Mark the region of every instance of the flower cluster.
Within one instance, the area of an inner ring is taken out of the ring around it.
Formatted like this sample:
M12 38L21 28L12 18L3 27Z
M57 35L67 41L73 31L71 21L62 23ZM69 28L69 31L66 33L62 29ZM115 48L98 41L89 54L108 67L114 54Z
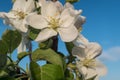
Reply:
M106 73L106 67L97 59L96 58L102 53L102 49L100 45L97 43L93 42L89 42L80 32L82 28L82 25L85 23L86 19L84 16L81 16L82 10L76 10L72 4L68 2L65 3L65 5L62 5L59 1L43 0L33 1L35 0L16 0L13 5L13 7L11 11L7 13L5 12L0 12L0 18L3 18L5 24L10 26L14 29L12 30L16 30L21 33L22 37L22 39L20 44L18 47L18 53L25 51L26 51L26 47L29 48L30 46L29 42L30 42L29 36L30 30L30 28L32 28L39 31L36 38L33 40L39 43L40 43L44 42L54 37L60 36L60 37L62 41L67 43L71 43L74 45L71 50L71 56L74 57L75 57L71 63L71 64L75 64L75 71L72 71L74 74L76 70L77 71L79 76L77 76L83 79L83 80L87 80L95 77L95 80L98 80L99 76L105 75ZM74 78L74 79L78 80L75 75ZM69 68L74 70L73 68L69 66Z

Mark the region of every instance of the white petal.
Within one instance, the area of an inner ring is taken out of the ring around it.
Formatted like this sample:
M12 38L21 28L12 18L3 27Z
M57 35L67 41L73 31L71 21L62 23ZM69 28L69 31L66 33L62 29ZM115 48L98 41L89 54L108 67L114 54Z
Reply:
M75 46L85 48L86 46L89 42L82 34L79 34L78 36L73 42Z
M63 5L58 1L56 1L55 4L57 8L59 11L60 12L62 12L63 8Z
M25 0L16 0L14 3L12 10L19 10L24 11L25 5L27 1Z
M62 27L68 27L76 22L74 20L74 17L71 16L69 12L69 9L65 9L61 14L60 19L60 23Z
M85 48L86 51L85 52L87 56L86 57L90 59L92 59L100 55L102 51L102 50L101 46L97 43L93 42L89 42L91 43L88 43L86 50Z
M101 63L98 59L96 62L96 68L98 76L103 76L107 74L107 69L103 63Z
M0 12L0 18L6 19L4 18L9 18L13 19L17 17L11 12L7 13L3 12Z
M45 19L46 18L44 18L40 15L35 14L31 14L27 16L26 19L27 24L32 26L34 28L38 29L42 29L47 27L48 23Z
M84 76L86 76L87 72L87 68L83 66L82 66L79 64L77 64L77 67L80 73Z
M82 10L77 10L70 8L69 7L69 11L72 17L73 16L78 17L82 12Z
M80 29L81 26L82 28L82 24L85 23L86 19L84 16L79 16L76 21L75 23L75 27L78 29Z
M97 73L96 69L92 68L87 68L87 72L86 79L88 79L93 77L97 75Z
M78 32L74 25L72 25L67 28L58 28L58 31L61 38L64 42L70 42L74 40L75 40L78 35Z
M0 12L0 18L5 18L6 13L4 12Z
M72 49L72 55L77 57L77 58L81 60L85 59L85 55L86 57L84 49L85 48L75 47Z
M41 6L46 4L46 0L38 0L38 4Z
M43 16L50 17L55 17L60 15L60 11L59 10L55 4L56 3L50 1L44 5L42 5L41 9L41 13Z
M35 40L35 41L40 42L42 42L50 38L51 37L58 35L57 34L57 32L52 29L47 28L45 29L40 32Z
M27 30L28 30L26 25L25 25L23 20L10 20L11 22L12 27L13 27L18 30L22 32L27 32Z
M28 0L26 3L25 7L24 5L25 9L24 7L24 12L30 13L31 12L35 9L35 7L34 0Z
M64 6L64 8L70 8L74 9L73 5L71 5L68 1Z

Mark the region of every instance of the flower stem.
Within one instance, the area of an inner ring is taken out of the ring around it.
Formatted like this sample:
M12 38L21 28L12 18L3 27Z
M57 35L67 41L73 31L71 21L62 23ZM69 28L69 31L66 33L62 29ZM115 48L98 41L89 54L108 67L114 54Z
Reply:
M56 36L52 38L53 42L51 49L52 48L56 53L58 50L58 37Z

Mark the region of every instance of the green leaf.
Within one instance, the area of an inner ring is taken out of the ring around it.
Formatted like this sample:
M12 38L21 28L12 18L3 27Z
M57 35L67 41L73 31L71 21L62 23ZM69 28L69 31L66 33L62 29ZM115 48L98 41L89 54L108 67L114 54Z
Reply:
M31 37L29 38L33 40L36 39L36 38L38 35L40 31L39 29L35 29L30 26L29 27L29 31L30 29L28 36Z
M21 41L22 37L20 33L17 31L10 30L6 30L2 37L2 40L5 41L6 45L7 44L8 49L8 53L12 53L19 45Z
M59 65L47 64L41 67L41 80L64 80L64 75L63 70Z
M67 49L70 54L71 54L72 50L74 46L75 45L71 42L66 42L65 44Z
M47 64L41 67L36 63L35 62L31 62L30 64L30 68L32 80L64 80L64 76L63 71L61 67L59 65Z
M71 71L67 69L65 73L66 77L66 80L74 80L74 76L72 72Z
M32 80L41 80L41 71L39 65L35 62L30 62L30 68L31 76Z
M4 67L6 65L7 61L7 54L0 54L0 69Z
M47 49L52 47L53 41L54 40L50 39L44 42L41 42L39 45L40 48L43 49Z
M8 48L6 44L3 40L0 40L0 54L7 54L8 50Z
M60 65L63 69L63 62L61 56L51 49L39 49L35 50L32 54L32 59L35 61L42 60L46 60L51 63L53 64Z
M66 0L66 2L69 2L73 4L74 3L80 1L78 0Z
M17 57L19 61L28 55L28 53L26 52L22 52L20 53L19 53Z
M0 80L19 80L21 79L16 79L12 77L7 76L7 77L0 78Z
M8 73L4 70L0 70L0 78L8 76Z

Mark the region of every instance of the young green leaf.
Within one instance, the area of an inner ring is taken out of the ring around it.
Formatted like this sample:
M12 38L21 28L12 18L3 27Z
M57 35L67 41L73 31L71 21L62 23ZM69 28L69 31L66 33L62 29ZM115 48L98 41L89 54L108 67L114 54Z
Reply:
M43 49L47 49L52 47L53 41L54 40L50 39L44 42L41 42L39 45L40 48Z
M12 77L8 77L10 76L6 77L0 78L0 80L19 80L21 79L16 79Z
M62 68L58 65L51 64L47 64L41 67L41 80L64 80L64 72Z
M72 72L71 71L67 69L65 73L66 79L67 80L74 80L74 76Z
M36 63L35 62L31 62L30 64L30 68L32 80L64 80L64 76L62 68L58 65L51 64L47 64L41 67Z
M8 50L8 48L6 44L3 40L0 40L0 54L7 54Z
M7 61L7 54L0 54L0 69L4 67L6 65Z
M1 69L0 72L0 78L4 77L8 76L8 73L4 70ZM0 79L0 80L1 80L2 79Z
M22 52L20 53L19 53L17 57L19 61L28 55L28 53L26 52Z
M41 80L41 72L40 67L37 63L32 61L31 63L30 61L30 71L32 80Z
M32 59L35 61L42 60L46 60L51 63L56 65L60 65L63 69L63 62L61 56L51 49L39 49L35 50L32 54Z
M33 40L37 38L35 37L37 37L39 32L40 32L40 30L32 28L33 27L29 27L29 31L30 29L28 36L31 37L29 38Z
M65 44L68 51L71 56L71 54L72 50L74 46L75 45L71 42L66 42Z
M12 53L19 45L21 41L22 37L20 33L17 31L10 30L6 30L4 34L2 35L2 39L7 45L8 49L8 53Z

